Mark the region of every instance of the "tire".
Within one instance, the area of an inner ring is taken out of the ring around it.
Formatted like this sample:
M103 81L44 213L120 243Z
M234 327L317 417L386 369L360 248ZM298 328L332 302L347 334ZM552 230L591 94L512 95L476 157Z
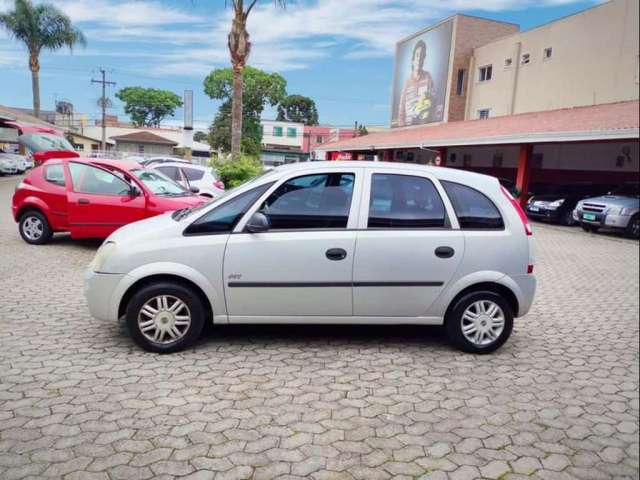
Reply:
M200 335L207 317L203 302L197 293L190 288L182 284L163 281L150 284L142 288L132 296L126 307L126 321L128 330L135 343L145 350L157 353L170 353L183 350L193 345ZM183 307L176 304L182 302ZM170 309L176 310L173 314Z
M33 245L41 245L49 242L53 236L53 232L45 215L37 210L33 209L27 211L20 216L19 224L18 226L19 232L24 241Z
M500 295L491 291L475 291L467 294L458 299L448 311L445 321L445 326L450 342L459 349L465 352L479 354L487 354L493 352L502 346L512 334L514 313L508 301ZM480 342L474 342L469 340L463 331L463 323L465 327L476 324L476 329L467 334L475 337L474 331L477 332L480 327ZM497 306L497 312L492 316L490 308L485 308L486 312L485 317L478 309L478 304L487 307ZM473 313L481 315L477 322L471 320L467 313ZM492 317L495 324L493 328L480 322L491 321ZM495 338L486 335L492 331Z
M573 226L577 223L576 222L573 218L573 213L570 209L562 215L560 222L565 226Z
M636 239L640 238L640 218L639 214L635 214L630 220L626 228L625 232L628 237Z

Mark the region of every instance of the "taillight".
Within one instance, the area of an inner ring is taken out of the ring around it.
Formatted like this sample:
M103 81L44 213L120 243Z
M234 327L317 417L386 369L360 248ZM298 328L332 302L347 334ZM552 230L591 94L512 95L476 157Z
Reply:
M532 231L528 220L524 211L518 201L514 199L512 195L501 185L501 189L503 193L507 198L516 210L521 220L525 230L527 236L532 236L533 232Z
M529 264L527 267L527 274L533 274L534 270L534 266L533 264Z
M220 180L216 180L214 183L214 187L218 188L219 189L224 190L225 186L223 182Z

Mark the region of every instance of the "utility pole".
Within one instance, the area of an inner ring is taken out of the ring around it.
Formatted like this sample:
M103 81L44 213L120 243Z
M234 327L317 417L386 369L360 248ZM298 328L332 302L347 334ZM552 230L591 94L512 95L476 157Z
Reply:
M103 152L106 152L106 111L107 105L106 90L106 86L109 85L115 86L117 84L114 82L106 80L106 71L102 68L99 69L99 70L103 79L99 80L92 79L90 83L97 83L102 85L102 94L100 103L101 105L101 125L102 129L101 144L101 148Z

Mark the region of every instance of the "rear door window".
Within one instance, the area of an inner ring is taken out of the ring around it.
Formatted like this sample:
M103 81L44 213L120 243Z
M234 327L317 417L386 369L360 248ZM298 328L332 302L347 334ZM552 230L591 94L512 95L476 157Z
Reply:
M50 164L45 167L45 180L53 184L64 187L65 183L64 169L62 164Z
M504 223L501 215L498 209L492 201L485 195L479 191L468 186L452 182L444 181L440 181L447 194L452 204L460 225L461 229L504 229Z
M442 228L448 225L444 205L441 198L432 182L426 178L417 176L393 174L372 174L372 180L368 224L368 228Z

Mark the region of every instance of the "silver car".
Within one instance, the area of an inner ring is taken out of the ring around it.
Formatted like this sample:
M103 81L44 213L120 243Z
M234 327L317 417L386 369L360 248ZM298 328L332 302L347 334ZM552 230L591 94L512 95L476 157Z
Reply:
M579 201L573 213L574 220L580 223L584 230L595 232L604 227L623 231L631 238L640 238L640 182L630 182L625 184L620 188L604 196L586 199Z
M514 318L527 314L537 285L533 272L531 230L519 203L492 177L454 169L382 162L301 162L277 168L206 204L126 225L110 236L100 248L85 277L85 293L92 315L107 322L125 317L132 338L146 350L167 353L187 348L196 341L205 324L301 323L306 324L400 324L443 325L454 345L467 352L488 353L500 347L510 336Z

